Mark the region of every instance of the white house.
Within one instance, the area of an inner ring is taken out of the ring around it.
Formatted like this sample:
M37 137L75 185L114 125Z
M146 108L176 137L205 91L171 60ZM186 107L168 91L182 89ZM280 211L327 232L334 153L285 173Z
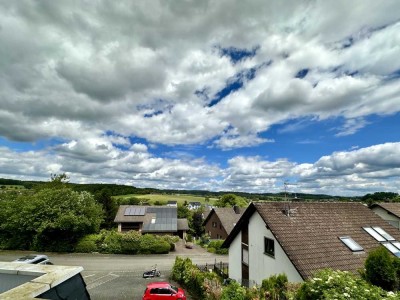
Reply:
M394 254L400 257L400 232L379 217L361 203L330 203L300 202L296 203L280 202L252 202L222 245L229 248L229 277L238 281L245 285L261 284L263 279L282 273L286 274L290 282L300 282L312 276L317 271L324 268L330 268L350 271L356 273L363 266L369 251L376 248L381 244Z
M400 229L400 203L376 203L371 206L372 211L373 211L383 219L385 220L398 229Z

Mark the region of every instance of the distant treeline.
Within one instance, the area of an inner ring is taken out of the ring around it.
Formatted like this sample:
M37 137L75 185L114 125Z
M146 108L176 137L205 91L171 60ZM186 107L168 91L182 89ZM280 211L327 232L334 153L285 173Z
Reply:
M98 183L88 184L66 183L75 191L87 191L93 194L95 194L100 191L106 190L108 194L112 196L134 194L140 195L149 194L182 194L202 196L203 197L218 198L226 194L234 194L241 197L252 200L269 200L278 198L283 199L285 198L285 193L256 193L258 194L242 192L223 191L217 192L198 190L178 190L166 189L164 190L152 188L138 188L133 186L113 184L102 184ZM302 194L300 193L296 194L288 193L286 196L290 199L294 198L312 200L335 200L340 201L349 199L353 200L359 200L359 197L352 197L354 198L317 194ZM18 185L23 186L27 189L31 189L38 185L48 183L41 181L26 181L0 178L0 185Z

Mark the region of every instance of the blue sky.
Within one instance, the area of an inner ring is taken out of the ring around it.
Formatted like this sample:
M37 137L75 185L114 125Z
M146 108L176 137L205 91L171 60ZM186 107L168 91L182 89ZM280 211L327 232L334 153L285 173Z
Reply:
M399 192L400 175L400 5L398 1L301 1L170 1L99 1L93 3L78 1L7 1L0 4L0 177L30 180L49 180L51 173L68 173L72 182L114 183L165 189L196 189L216 191L281 192L285 181L290 182L293 192L320 193L335 195L362 195L379 191Z

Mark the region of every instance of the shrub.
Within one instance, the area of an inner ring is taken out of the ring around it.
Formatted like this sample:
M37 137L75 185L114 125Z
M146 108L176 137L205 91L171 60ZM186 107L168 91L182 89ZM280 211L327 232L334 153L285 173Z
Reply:
M129 231L129 232L122 234L121 243L121 252L125 254L137 254L140 250L140 241L142 236L141 235L138 231Z
M108 231L103 230L102 233L104 237L103 241L101 245L102 252L109 253L113 253L118 254L122 253L122 245L121 247L122 234L112 230Z
M268 295L268 299L275 300L284 300L288 299L287 294L287 286L288 280L286 275L284 274L278 274L280 275L275 275L263 280L262 283L261 287L261 291L262 295Z
M396 269L394 264L393 259L389 253L385 248L381 246L375 250L370 252L366 260L365 265L365 279L369 282L386 290L395 290L397 283L397 278Z
M392 292L387 292L378 287L371 285L360 277L356 277L354 274L344 271L334 271L330 269L326 269L316 273L314 278L308 280L302 284L296 295L296 299L301 300L311 300L336 299L340 300L347 299L371 300L386 299L398 299L399 295L396 295Z
M99 250L98 244L101 238L101 235L97 234L89 234L91 235L87 235L79 240L75 248L75 252L87 253L100 251Z
M238 283L235 281L231 281L228 285L223 288L222 291L221 300L247 300L246 298L247 292L246 288L242 286Z

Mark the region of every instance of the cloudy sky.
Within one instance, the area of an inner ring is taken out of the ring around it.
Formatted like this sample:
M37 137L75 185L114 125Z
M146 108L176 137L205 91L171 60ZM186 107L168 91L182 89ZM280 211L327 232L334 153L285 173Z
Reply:
M51 173L68 173L71 182L110 183L127 184L142 187L260 192L281 192L286 180L291 191L337 195L359 195L379 191L400 192L400 4L399 0L265 1L188 0L98 1L16 1L0 0L0 177L28 180L49 180Z

